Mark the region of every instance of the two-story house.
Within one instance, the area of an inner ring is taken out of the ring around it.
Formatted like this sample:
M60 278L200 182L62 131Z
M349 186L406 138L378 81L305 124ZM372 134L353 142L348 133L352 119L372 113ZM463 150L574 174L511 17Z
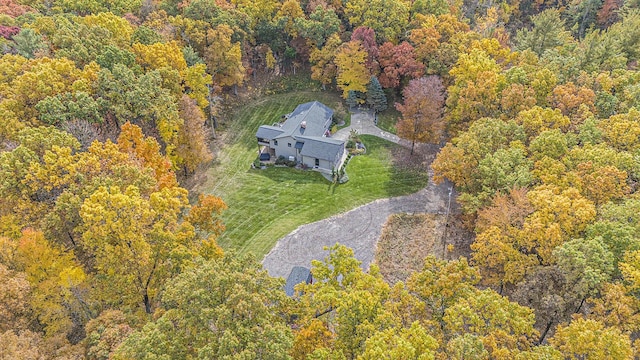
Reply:
M346 157L345 142L330 138L330 128L333 117L333 110L318 101L314 101L298 105L293 112L285 116L286 120L282 123L274 126L264 125L260 126L256 134L257 140L259 145L266 147L265 151L276 157L283 156L289 160L294 160L311 168L328 173L341 167Z

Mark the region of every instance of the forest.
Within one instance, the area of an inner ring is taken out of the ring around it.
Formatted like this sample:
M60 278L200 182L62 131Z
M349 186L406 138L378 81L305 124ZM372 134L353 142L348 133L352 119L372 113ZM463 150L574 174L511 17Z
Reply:
M0 0L0 327L0 359L587 359L640 359L640 71L640 0ZM398 111L397 134L413 143L443 143L432 165L434 182L451 181L455 186L465 225L474 235L469 258L447 259L427 257L421 270L396 283L386 283L375 263L365 272L351 250L336 243L323 261L313 261L313 283L297 285L294 298L285 296L283 279L269 277L256 257L217 245L226 228L221 216L229 205L218 196L190 191L190 179L217 160L214 136L224 135L230 112L248 97L259 98L269 91L287 91L268 86L290 76L304 77L325 91L339 94L347 104L371 106L377 112Z

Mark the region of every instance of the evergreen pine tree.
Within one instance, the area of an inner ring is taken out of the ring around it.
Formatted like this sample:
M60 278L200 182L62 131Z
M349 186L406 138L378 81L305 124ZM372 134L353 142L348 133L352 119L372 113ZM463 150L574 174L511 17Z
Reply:
M348 105L350 109L354 108L358 103L358 97L355 91L351 90L349 90L348 93L348 95L345 101L347 105Z
M367 88L366 101L369 105L375 112L379 112L384 111L387 107L387 101L386 96L376 76L372 76Z

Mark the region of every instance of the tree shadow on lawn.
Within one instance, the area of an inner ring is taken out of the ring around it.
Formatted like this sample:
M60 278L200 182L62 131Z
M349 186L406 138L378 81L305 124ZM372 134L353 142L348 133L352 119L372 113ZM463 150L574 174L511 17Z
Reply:
M403 195L408 195L407 190L408 187L415 187L413 192L417 192L428 185L428 170L439 149L438 144L416 144L413 155L411 149L400 146L394 146L390 148L391 158L391 175L390 179L387 183L387 193L392 197Z
M320 173L309 170L302 170L285 167L269 167L266 169L249 169L248 172L258 175L263 176L277 183L292 182L298 185L307 184L330 184Z

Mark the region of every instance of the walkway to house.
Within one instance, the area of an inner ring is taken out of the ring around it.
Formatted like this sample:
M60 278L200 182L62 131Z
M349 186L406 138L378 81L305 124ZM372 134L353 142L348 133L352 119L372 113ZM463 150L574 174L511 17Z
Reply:
M322 248L329 247L338 242L353 249L356 258L362 262L362 268L367 269L374 258L376 246L381 234L382 228L389 215L396 213L446 213L450 196L455 200L455 194L450 194L450 183L446 182L439 185L429 182L428 186L416 193L404 196L376 200L345 213L312 223L303 225L278 241L272 250L263 258L263 267L274 277L286 277L294 266L311 267L311 259L321 260L329 253ZM374 125L373 116L367 113L353 113L351 119L351 125L338 131L333 137L342 140L347 139L351 129L355 129L360 134L374 135L405 146L410 146L410 144L394 135L381 130Z
M332 137L339 140L347 140L351 131L352 130L356 130L358 134L373 135L407 147L411 146L410 142L400 138L396 135L382 130L374 125L374 115L368 111L356 111L351 114L351 121L350 126L338 130Z

